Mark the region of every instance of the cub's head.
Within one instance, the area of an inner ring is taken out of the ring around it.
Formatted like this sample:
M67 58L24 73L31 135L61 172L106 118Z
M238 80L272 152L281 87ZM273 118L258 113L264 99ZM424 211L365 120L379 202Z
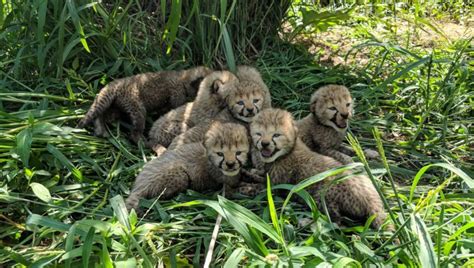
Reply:
M244 122L250 123L254 118L262 109L270 107L272 105L269 102L269 93L267 88L263 85L254 81L248 80L241 80L235 84L235 88L226 92L225 101L228 109L231 113L233 117Z
M206 149L208 158L210 162L221 170L224 175L229 176L233 176L237 175L242 167L247 162L249 150L249 142L246 128L241 125L233 123L228 123L214 122L206 133L205 138L204 145Z
M233 117L241 121L248 123L252 122L253 118L257 114L263 109L271 107L271 102L270 93L268 88L263 81L260 74L256 68L249 66L240 65L242 66L237 66L236 75L239 79L238 83L234 84L234 88L225 92L224 97L227 108L229 110Z
M297 137L297 130L292 115L287 111L279 109L269 108L271 109L265 109L256 116L250 126L250 130L254 147L257 149L260 154L263 162L268 163L273 162L280 157L289 153L294 147Z
M322 124L333 128L339 132L346 132L348 125L348 120L352 117L353 111L353 101L350 92L345 86L335 85L327 85L316 90L311 97L310 110L314 115Z
M237 84L238 80L237 76L232 73L228 71L213 71L202 79L202 80L199 84L199 89L194 103L199 103L204 106L211 108L223 108L225 105L225 97L229 91L233 91Z

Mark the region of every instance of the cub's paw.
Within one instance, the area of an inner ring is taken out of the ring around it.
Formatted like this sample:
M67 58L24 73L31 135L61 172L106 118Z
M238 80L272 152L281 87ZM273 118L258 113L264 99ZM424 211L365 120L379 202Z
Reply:
M265 186L261 184L249 183L242 182L239 186L237 192L244 195L249 196L255 196L260 192L265 189Z
M242 169L242 173L244 181L262 183L266 181L263 173L265 173L253 168L250 170Z

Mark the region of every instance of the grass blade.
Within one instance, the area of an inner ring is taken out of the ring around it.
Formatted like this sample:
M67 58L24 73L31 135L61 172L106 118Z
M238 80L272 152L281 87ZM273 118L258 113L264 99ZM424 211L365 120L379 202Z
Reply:
M281 244L281 239L277 232L273 229L269 227L269 225L251 211L242 206L235 203L220 196L219 197L219 203L225 213L233 216L240 221L243 222L265 234L279 244Z
M91 52L87 43L82 25L81 26L80 19L78 13L78 11L75 6L75 4L73 0L67 0L67 4L69 12L70 17L71 15L72 20L77 32L79 33L80 37L80 41L82 44L85 50L89 53ZM63 60L65 60L65 57L63 57Z
M49 143L47 145L47 150L67 168L74 176L76 178L82 183L83 179L82 172L76 168L74 166L64 154L60 151L53 145Z
M411 222L413 233L417 234L420 248L419 259L422 267L437 267L437 260L432 241L426 226L424 222L418 214L411 214Z
M451 171L464 180L464 181L470 189L474 189L474 180L463 171L460 169L450 164L444 163L434 163L436 164L432 164L425 166L418 171L413 180L412 187L411 185L410 192L409 201L411 202L413 199L416 187L417 187L419 181L426 171L432 167L441 167Z
M110 257L107 247L105 239L102 243L101 259L102 263L102 267L109 268L113 268L113 263Z
M241 248L238 248L234 250L227 260L224 265L225 268L237 268L240 262L245 255L245 250Z
M95 233L95 228L93 227L91 227L88 232L86 237L84 241L82 255L83 267L88 268L89 266L89 259L91 255L92 251L93 241Z
M172 0L171 3L171 11L168 22L167 22L163 36L163 40L167 40L168 45L166 53L170 54L172 47L173 43L175 42L179 26L179 24L181 17L182 4L182 0Z
M122 195L118 195L110 199L110 203L115 214L119 222L129 231L131 231L131 226L129 221L128 214Z
M29 161L31 149L32 139L32 133L31 128L28 127L24 129L16 136L16 151L20 157L25 167L29 167Z
M26 221L26 225L33 225L44 226L52 229L58 231L66 232L66 231L70 230L71 225L66 224L49 218L47 217L35 214L31 214L27 219Z
M219 20L219 25L220 23L223 38L223 42L224 54L226 58L226 62L228 67L230 71L235 73L236 71L236 64L233 49L232 44L227 28L226 24Z
M269 209L270 216L273 226L277 233L280 238L280 243L285 246L285 243L280 226L278 221L277 214L277 213L274 202L271 189L271 182L270 178L267 173L267 197Z

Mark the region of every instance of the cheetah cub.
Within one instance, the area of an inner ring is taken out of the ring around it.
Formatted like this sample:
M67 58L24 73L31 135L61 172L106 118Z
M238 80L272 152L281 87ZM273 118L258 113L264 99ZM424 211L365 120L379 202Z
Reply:
M155 121L149 133L148 146L158 153L166 149L176 136L186 131L197 124L204 122L210 122L224 107L223 96L226 91L234 87L238 80L235 75L228 71L214 71L203 79L199 87L197 95L194 101L185 104L175 109L170 111Z
M342 144L347 132L349 121L352 117L353 113L353 100L349 91L345 86L337 85L327 85L316 90L313 94L310 101L310 114L304 118L296 122L300 138L308 147L317 152L331 157L344 164L353 163L352 158L349 156L354 154L352 150ZM378 158L378 154L376 151L367 149L365 151L368 158Z
M186 70L178 71L163 71L152 73L146 73L120 79L113 81L104 87L96 97L92 105L78 126L83 128L93 122L95 128L94 133L98 136L107 136L105 124L107 118L116 118L119 112L123 113L130 119L132 126L130 137L132 141L136 142L143 137L143 133L145 126L145 120L147 112L155 111L166 112L183 104L194 99L196 95L200 83L202 79L212 71L208 68L201 66Z
M240 170L247 161L249 150L249 142L246 128L240 125L232 123L225 123L215 122L205 134L205 138L203 143L193 143L184 145L175 150L169 150L157 158L147 163L136 179L132 190L126 202L127 208L129 209L133 208L137 209L140 198L152 198L160 196L164 199L168 199L187 189L199 191L210 189L215 189L224 183L227 186L233 187L237 186L240 180Z
M259 73L255 68L247 66L238 66L237 71L235 75L227 71L215 72L204 79L201 84L196 100L171 111L157 120L150 131L149 136L149 145L159 156L171 143L175 138L171 150L182 144L202 141L205 133L213 120L228 121L247 124L252 121L253 117L263 109L271 107L271 100L269 90L263 81ZM179 135L187 132L187 134Z
M220 113L215 116L214 120L219 121L227 121L241 124L248 127L248 125L259 112L263 109L271 107L271 100L269 90L263 81L260 74L255 68L247 66L238 66L236 73L239 81L234 88L230 88L222 94L223 100L227 109L223 109ZM204 137L204 133L209 129L210 123L201 123L174 138L168 149L174 149L178 146L184 144L203 141Z
M313 152L299 139L297 128L290 113L279 109L266 109L256 116L250 127L253 144L252 151L252 160L255 166L263 167L264 171L269 174L273 184L289 183L294 184L314 175L342 165L330 157ZM361 175L353 175L352 177L339 183L331 185L332 177L311 186L308 190L314 197L321 210L322 208L320 191L329 186L325 196L325 200L332 220L340 223L341 217L346 216L357 219L365 219L376 213L376 217L371 225L377 229L382 225L386 217L382 201L375 188L367 176ZM350 175L350 172L346 172L342 175Z

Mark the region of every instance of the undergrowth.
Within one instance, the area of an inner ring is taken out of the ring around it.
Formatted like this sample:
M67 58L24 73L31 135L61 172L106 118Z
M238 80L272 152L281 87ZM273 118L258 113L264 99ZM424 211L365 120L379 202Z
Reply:
M412 46L412 37L399 38L393 33L383 40L376 38L376 25L387 18L402 15L418 19L417 31L430 26L422 6L416 6L416 17L412 9L373 2L373 11L348 5L310 8L306 11L307 20L298 20L298 9L306 6L296 0L284 22L297 29L289 34L272 35L268 24L256 24L259 20L239 24L237 18L267 15L243 12L247 9L255 9L254 2L236 8L236 1L220 1L221 5L194 1L192 8L200 8L200 18L184 16L177 22L170 20L171 13L178 12L178 1L170 1L175 10L145 7L137 1L107 1L103 4L83 1L0 1L0 36L0 266L93 266L107 267L164 265L168 267L199 266L203 265L217 214L224 216L212 261L214 266L305 266L412 266L468 267L474 264L473 222L474 102L472 71L472 37L447 42L441 47L426 48ZM135 177L144 163L152 158L151 150L128 143L121 125L110 126L111 137L103 140L75 127L101 87L113 79L147 71L184 68L199 64L216 67L249 62L259 68L271 91L274 105L288 109L298 118L308 114L308 98L317 86L333 83L348 85L356 101L355 117L351 123L350 143L357 150L360 163L343 168L366 172L382 193L397 228L396 234L369 229L369 223L350 223L345 227L337 227L321 212L314 207L314 201L304 192L304 186L343 170L333 170L317 175L296 186L268 184L267 191L252 199L244 196L223 197L216 193L199 193L188 191L169 201L145 202L151 208L145 219L126 212L123 202ZM352 26L358 41L346 55L348 64L335 66L319 64L319 55L309 53L303 41L316 32L330 31L337 24ZM449 7L432 5L428 10L443 14L452 9L455 19L462 18L461 0ZM367 163L359 147L379 150L383 155L381 161ZM189 32L190 25L197 28L212 29L213 33L194 30L192 39L184 33ZM288 196L271 195L276 188L287 189ZM290 201L289 195L299 195L303 203ZM254 27L253 35L246 37L246 27ZM283 9L286 1L271 1ZM364 53L368 60L360 62L359 53ZM249 47L254 41L258 37L258 47ZM394 238L400 239L400 245L390 242ZM323 17L331 23L322 26Z

